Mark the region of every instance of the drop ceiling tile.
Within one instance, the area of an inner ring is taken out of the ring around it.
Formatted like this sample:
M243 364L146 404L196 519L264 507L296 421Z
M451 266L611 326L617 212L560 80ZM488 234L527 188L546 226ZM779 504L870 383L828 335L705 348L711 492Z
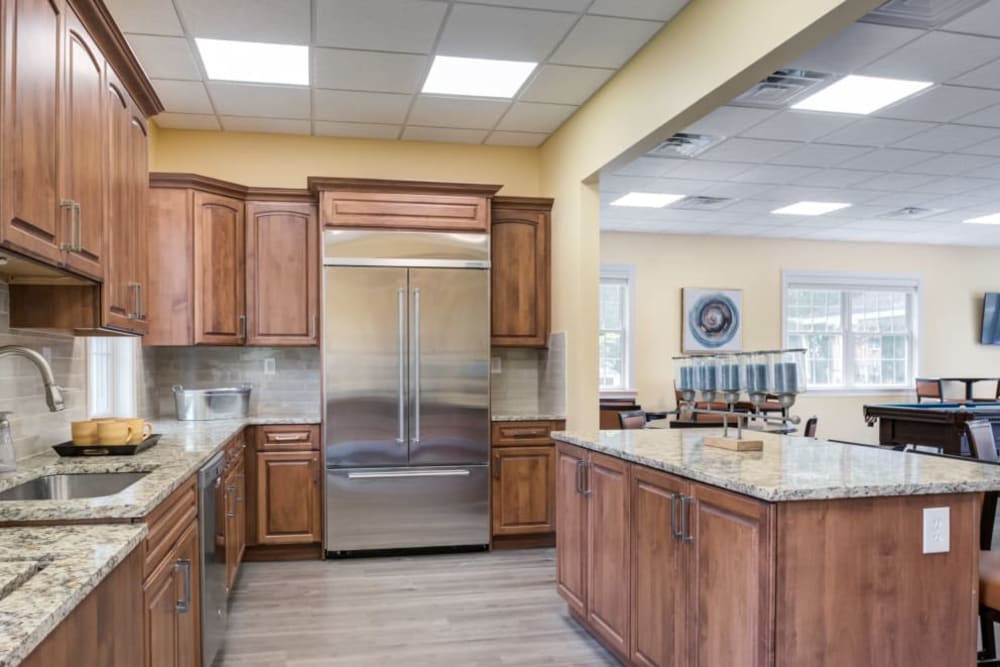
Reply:
M208 88L216 110L219 115L242 116L261 118L306 119L310 118L310 93L309 88L257 85L234 83L208 82Z
M171 0L104 0L116 23L123 32L130 33L182 36L184 32Z
M146 73L151 78L201 81L202 76L188 41L182 37L171 37L144 35L128 35L128 41Z
M577 12L583 12L591 2L593 0L476 0L476 4L480 4L500 6L533 9L556 11Z
M868 206L883 208L883 212L905 207L916 206L927 206L928 202L934 199L938 195L916 192L896 192L883 194L867 202Z
M954 122L964 124L993 127L996 128L1000 127L1000 103L959 118Z
M584 16L576 25L550 59L551 63L595 67L619 68L661 28L662 24L658 22L588 16Z
M982 87L996 89L1000 89L1000 60L985 65L953 79L948 83L976 87Z
M935 128L895 143L892 147L899 148L909 148L921 150L948 152L960 150L978 143L985 142L1000 137L1000 130L978 127L947 124Z
M154 118L156 125L162 128L197 130L213 130L217 131L221 129L218 119L215 115L197 114L165 113L161 113Z
M996 158L961 154L945 154L922 162L916 163L905 168L906 172L944 176L964 174L996 163Z
M861 70L861 74L940 83L977 68L997 58L1000 43L988 38L940 32L929 32Z
M737 135L777 113L773 110L750 108L746 107L724 106L716 109L706 116L686 128L683 132L729 137Z
M881 174L876 177L868 179L864 182L857 184L857 187L871 190L880 191L905 192L915 188L918 188L937 179L933 176L915 174L893 173L888 174Z
M769 189L768 185L756 183L727 182L729 183L717 183L713 184L702 193L709 196L714 196L732 198L743 198L757 195L761 196L766 195Z
M973 176L1000 180L1000 161L995 158L992 158L992 162L986 163L981 163L975 167L975 173L969 174Z
M662 21L669 21L688 4L691 0L597 0L587 11L591 14L629 18Z
M232 116L222 116L221 120L224 131L292 134L307 135L311 134L311 122L307 120L298 120L267 118L256 118Z
M400 125L377 124L371 123L355 123L324 121L313 121L313 133L319 136L330 136L360 138L381 139L392 140L398 138L402 129Z
M152 80L152 82L157 93L164 105L166 111L179 113L210 114L215 113L203 82L195 81Z
M1000 38L1000 4L993 2L988 2L972 10L943 26L943 30L991 36Z
M881 172L858 170L836 169L825 169L798 179L798 183L807 186L830 187L834 188L843 187L848 187L864 183L872 179L884 176Z
M811 143L802 145L798 148L783 153L771 159L771 163L797 166L818 167L828 167L836 165L870 152L872 148L864 147Z
M606 174L602 173L600 177L600 189L602 193L642 192L653 179L649 177L611 174Z
M853 24L794 62L790 67L825 72L848 74L888 54L905 44L921 36L922 30L859 22Z
M900 120L893 120L877 118L863 118L844 128L823 137L825 143L870 146L886 146L908 137L935 127L934 123Z
M539 68L537 75L529 82L519 98L523 101L581 105L616 72L611 69L602 69L575 67L556 65L544 65Z
M436 52L448 56L497 59L519 61L542 62L567 34L577 18L575 14L538 11L487 6L456 4L448 16Z
M785 140L794 141L811 141L844 127L854 122L856 117L844 114L830 114L814 112L787 110L779 113L744 131L741 136L753 138Z
M952 178L937 179L920 187L922 191L930 193L949 195L970 193L974 195L975 191L994 184L993 180L989 179L962 177L950 177Z
M311 37L310 0L174 0L190 34L197 37L283 44L309 44Z
M614 170L614 174L622 175L655 177L664 175L673 171L681 167L689 161L685 160L664 158L649 156L642 156L621 167Z
M384 124L403 124L409 109L412 96L399 94L354 92L323 90L314 90L313 95L313 120L338 121Z
M517 132L502 131L493 131L484 143L491 145L535 147L541 145L549 135L545 133Z
M966 153L979 155L1000 156L1000 139L992 139L994 140L987 141L964 148L962 152Z
M566 105L558 105L523 102L517 102L509 110L497 126L497 129L511 131L536 132L553 132L575 112L578 107Z
M775 165L761 165L753 168L733 178L733 181L760 184L773 184L777 185L788 183L817 171L813 168Z
M430 65L430 56L322 48L314 48L313 53L313 85L320 88L381 92L414 93L419 91Z
M654 178L644 185L644 191L652 193L673 194L680 194L685 196L702 194L708 188L712 186L711 182L684 179L662 178Z
M509 101L468 99L419 95L407 120L408 124L430 127L444 127L474 129L492 129L510 105Z
M678 160L684 164L669 172L670 177L675 178L718 181L725 181L752 168L751 164L740 162L724 162L693 159L695 160Z
M786 153L798 147L800 144L793 142L783 142L767 140L747 139L736 137L727 140L703 153L700 157L705 159L725 161L759 163L769 161L781 154Z
M895 149L879 149L862 156L846 162L840 165L845 168L854 168L887 171L894 171L936 156L934 153L919 151Z
M488 130L461 129L430 127L407 126L401 139L409 141L425 141L451 143L481 144L488 134Z
M431 53L448 6L447 3L424 0L315 0L314 44L322 46L416 53Z
M875 113L880 117L937 122L948 122L992 105L1000 104L1000 91L946 85L933 88Z

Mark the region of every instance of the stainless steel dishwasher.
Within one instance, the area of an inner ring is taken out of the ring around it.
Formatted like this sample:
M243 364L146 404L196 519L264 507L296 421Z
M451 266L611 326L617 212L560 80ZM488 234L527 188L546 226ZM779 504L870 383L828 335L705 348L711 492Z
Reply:
M200 469L198 478L199 494L199 520L201 552L201 606L202 666L211 667L224 641L228 622L225 545L217 537L223 528L219 523L219 502L225 456L221 452Z

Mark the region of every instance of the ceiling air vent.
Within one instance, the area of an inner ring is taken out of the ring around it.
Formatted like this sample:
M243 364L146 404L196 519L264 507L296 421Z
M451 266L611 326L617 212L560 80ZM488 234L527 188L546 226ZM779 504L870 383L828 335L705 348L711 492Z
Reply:
M984 4L988 0L890 0L861 20L868 22L914 28L929 29L938 27Z
M735 99L731 104L768 108L783 108L789 106L832 78L831 74L807 70L793 69L780 69Z
M688 196L671 205L669 208L695 210L717 210L727 207L733 200L730 198L706 196Z
M933 215L944 212L944 209L932 209L912 206L898 209L881 214L878 217L890 219L905 219L907 220L924 218Z
M677 133L650 151L648 155L657 157L686 158L696 157L711 147L722 141L725 137L688 133Z

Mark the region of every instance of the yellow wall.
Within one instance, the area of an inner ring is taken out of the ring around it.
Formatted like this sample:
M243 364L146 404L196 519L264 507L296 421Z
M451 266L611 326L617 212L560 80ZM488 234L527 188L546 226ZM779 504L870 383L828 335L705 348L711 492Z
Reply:
M781 270L888 272L919 274L923 277L923 340L920 372L929 375L995 375L1000 366L1000 348L978 345L983 292L1000 288L996 267L1000 257L1000 249L909 245L843 243L811 241L646 234L601 233L601 263L634 265L636 273L636 375L634 384L644 409L674 407L671 357L681 352L681 287L722 287L743 289L744 350L781 347ZM874 441L876 430L865 427L862 416L862 404L912 398L905 396L828 396L809 394L803 396L794 412L804 417L818 415L821 436L852 440Z
M326 176L441 181L504 185L502 195L539 196L539 158L537 149L529 148L352 139L290 135L180 130L161 128L155 134L151 166L152 171L190 172L222 179L249 186L304 188L308 176Z

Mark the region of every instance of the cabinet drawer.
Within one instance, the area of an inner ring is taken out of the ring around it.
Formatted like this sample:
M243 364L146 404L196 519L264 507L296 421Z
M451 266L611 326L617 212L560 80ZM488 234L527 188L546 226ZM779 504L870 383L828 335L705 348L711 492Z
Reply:
M257 451L286 451L319 450L319 425L285 425L283 426L263 426L257 427Z
M553 430L558 430L562 422L542 421L526 421L522 422L492 422L492 428L491 441L494 446L544 445L553 443L550 434Z
M147 517L148 532L144 545L144 577L148 577L173 547L190 523L197 519L197 509L196 476L192 477L175 491Z

